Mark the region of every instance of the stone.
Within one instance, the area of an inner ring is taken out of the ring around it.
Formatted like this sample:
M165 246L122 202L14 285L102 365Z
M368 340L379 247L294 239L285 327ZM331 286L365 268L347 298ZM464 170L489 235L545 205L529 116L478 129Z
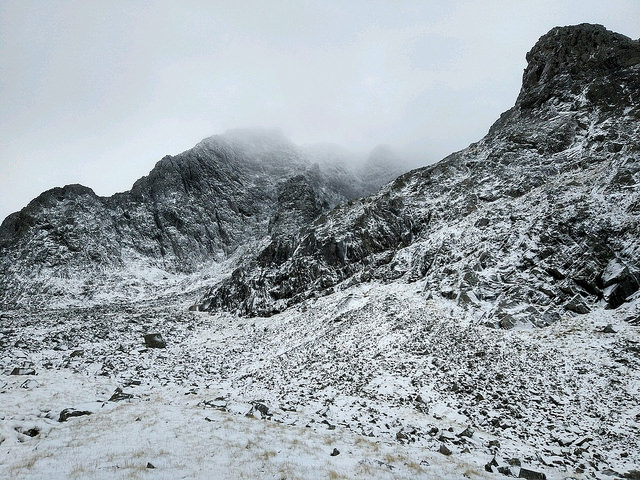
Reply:
M146 466L146 468L150 469L154 469L156 468L152 463L148 462Z
M603 295L610 308L616 308L623 304L628 297L640 289L640 274L630 269L627 265L617 259L613 259L607 266L602 274L602 283L604 288Z
M334 448L330 455L331 456L338 456L340 453L340 451L336 448Z
M493 473L493 467L499 467L499 462L498 464L497 460L495 456L484 466L485 471L492 473Z
M442 454L446 456L448 456L452 454L452 452L445 444L441 444L438 451Z
M511 329L515 327L517 322L516 321L511 315L504 313L506 314L502 314L500 319L498 323L501 329L507 330Z
M161 334L157 333L152 333L150 334L145 334L144 339L145 345L150 348L166 348L166 343Z
M39 382L33 379L28 379L21 384L20 387L21 388L29 390L35 388L39 387Z
M579 296L576 295L572 300L565 304L564 308L569 311L579 314L585 314L590 312L589 307L581 300Z
M511 467L507 466L501 466L497 467L498 474L499 473L500 473L506 476L515 476L512 471Z
M259 412L263 417L270 416L269 409L266 405L260 402L255 402L251 405L253 405L253 409Z
M529 480L546 480L546 474L539 472L527 469L528 468L520 468L518 478L523 478Z
M64 422L68 420L69 418L83 416L90 415L93 413L89 411L80 410L76 410L72 408L68 408L63 410L62 410L59 416L59 422Z
M617 333L616 331L611 324L607 324L601 331L602 333L609 334L613 334Z
M475 432L470 426L467 426L463 431L458 434L459 437L465 437L472 438Z
M133 398L135 396L132 394L126 393L119 387L118 386L108 401L111 402L116 402Z
M26 368L16 367L11 371L10 375L35 375L36 373L34 369L32 368Z
M15 429L21 433L30 437L34 437L40 434L40 430L38 427L34 427L26 430L19 429Z

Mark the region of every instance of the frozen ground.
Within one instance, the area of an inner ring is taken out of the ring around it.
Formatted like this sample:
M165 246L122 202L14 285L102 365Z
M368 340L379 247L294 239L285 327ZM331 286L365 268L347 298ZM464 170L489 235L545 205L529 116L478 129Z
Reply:
M640 465L640 326L620 318L638 318L638 300L625 305L625 312L600 310L586 315L569 316L545 329L493 330L451 301L424 296L421 284L366 284L306 303L272 318L248 319L186 311L192 296L164 298L29 312L3 312L0 335L0 478L502 478L504 474L519 475L520 467L545 473L548 478L631 478ZM161 332L168 348L145 348L142 335ZM58 422L61 411L70 408L93 413ZM9 375L15 367L35 369L35 375ZM484 468L496 456L491 474ZM600 332L609 323L616 333ZM124 395L110 400L119 387Z

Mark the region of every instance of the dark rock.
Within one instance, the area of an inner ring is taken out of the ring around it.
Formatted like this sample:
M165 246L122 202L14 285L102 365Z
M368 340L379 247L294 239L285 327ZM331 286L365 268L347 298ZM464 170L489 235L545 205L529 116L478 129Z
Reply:
M633 469L623 474L623 478L631 480L640 480L640 470Z
M68 420L69 418L81 416L90 415L93 413L89 411L77 410L71 408L67 408L67 409L62 410L59 416L59 422L64 422Z
M336 425L331 424L328 420L324 419L321 423L327 425L328 430L334 430L336 429Z
M515 476L511 467L507 466L500 466L496 468L499 474L500 473L506 476Z
M601 331L603 333L609 334L613 334L617 333L611 324L607 324Z
M495 456L494 456L484 467L487 472L493 473L493 469L499 467L499 464Z
M451 442L455 440L455 436L451 433L447 431L443 430L437 439L441 442Z
M10 375L35 375L36 373L34 369L32 368L24 368L16 367L11 371Z
M552 276L555 280L562 280L566 278L566 275L555 267L548 267L546 270L548 274Z
M402 431L400 431L396 433L396 439L400 441L407 441L409 440L409 436L405 433Z
M476 222L474 226L481 228L488 226L490 224L490 220L488 218L484 217L482 218L481 218L477 221Z
M583 445L592 441L594 440L590 437L583 437L575 442L574 444L579 447L583 446Z
M583 301L581 301L579 297L575 296L571 301L565 304L564 308L569 311L579 314L585 314L590 312L590 310Z
M70 358L82 357L84 354L84 350L75 350L70 354Z
M539 472L527 469L528 468L520 468L518 478L523 478L529 480L546 480L546 474Z
M488 443L488 447L491 448L500 448L500 442L497 440L490 440Z
M166 343L161 334L157 333L153 333L151 334L145 334L144 339L145 345L150 348L166 348Z
M148 462L146 466L146 468L150 469L154 469L156 468L152 463Z
M340 453L340 451L336 448L334 448L330 455L331 456L338 456Z
M119 387L118 386L108 401L112 402L116 402L131 399L135 396L132 394L126 393Z
M29 379L25 381L20 385L20 388L26 389L28 390L33 388L37 388L39 385L39 384L36 380L32 379Z
M515 327L517 323L515 319L510 315L505 313L504 313L500 316L499 324L500 328L507 330Z
M475 432L470 426L467 426L463 431L458 434L458 436L472 438Z
M439 448L439 453L444 454L442 455L448 456L452 454L452 452L445 444L441 444Z
M445 288L440 291L440 295L444 298L448 299L453 300L457 297L458 292L455 289L451 288Z
M30 437L34 437L40 434L40 430L38 427L34 427L26 430L19 430L20 432L21 433Z
M614 259L609 262L602 274L602 282L604 289L603 295L610 308L616 308L623 304L628 297L640 289L640 274L630 269L628 265L617 259Z
M252 404L254 409L258 411L263 416L269 416L269 408L264 404L259 402L255 402Z

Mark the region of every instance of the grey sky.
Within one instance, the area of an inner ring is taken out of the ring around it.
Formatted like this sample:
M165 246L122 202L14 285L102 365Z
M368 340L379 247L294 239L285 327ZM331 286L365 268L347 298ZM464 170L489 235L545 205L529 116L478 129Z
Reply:
M363 151L384 143L420 151L426 165L481 138L498 115L512 105L519 90L527 50L553 26L586 22L597 23L636 39L639 35L640 1L504 1L228 1L0 1L0 220L46 189L70 183L83 183L103 196L129 188L136 178L146 174L163 155L179 153L207 136L237 127L280 127L295 143L332 142Z

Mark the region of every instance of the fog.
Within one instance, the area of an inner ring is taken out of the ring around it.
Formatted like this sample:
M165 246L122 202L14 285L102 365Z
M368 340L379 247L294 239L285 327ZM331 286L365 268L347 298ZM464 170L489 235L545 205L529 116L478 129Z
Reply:
M48 188L79 182L106 196L129 188L137 178L147 173L162 156L186 150L205 137L239 127L279 128L296 144L331 142L363 153L386 143L427 165L480 139L502 112L512 106L519 90L526 52L551 27L585 22L598 23L636 39L639 35L640 1L622 1L423 1L199 1L163 2L6 1L0 0L0 220Z

